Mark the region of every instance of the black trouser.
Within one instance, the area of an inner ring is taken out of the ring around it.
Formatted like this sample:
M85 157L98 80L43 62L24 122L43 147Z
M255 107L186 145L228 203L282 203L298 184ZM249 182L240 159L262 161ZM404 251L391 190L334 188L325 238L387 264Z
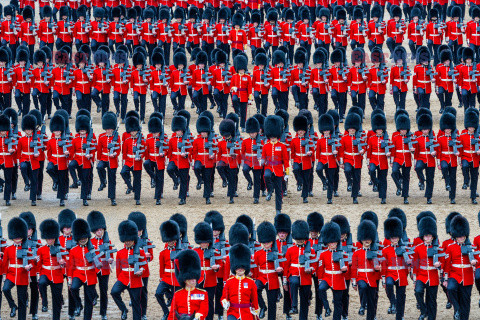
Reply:
M92 99L96 105L97 109L101 109L102 115L102 117L105 113L105 112L109 111L109 97L110 95L106 93L98 91L97 89L93 88L92 91ZM100 96L101 93L101 98Z
M417 174L419 180L422 184L426 182L425 195L426 199L431 199L433 194L434 183L435 167L427 167L427 165L422 161L417 161L415 166L415 170ZM425 170L425 174L424 176L423 170ZM426 179L425 177L426 174Z
M18 183L18 177L19 177L18 173L19 169L17 164L15 164L13 168L12 177L12 194L16 194Z
M244 129L245 127L247 115L247 106L248 102L240 102L240 98L238 96L234 95L232 97L232 104L235 111L239 116L240 118L240 124L239 122L240 127Z
M228 96L230 96L222 91L217 90L219 89L215 89L213 95L216 103L219 109L219 116L224 119L226 117L228 108Z
M164 169L160 170L159 170L157 165L156 162L154 162L150 160L145 160L144 165L145 170L149 175L155 182L155 190L154 199L158 200L161 199L162 193L163 195L164 185Z
M91 111L91 100L92 102L91 94L84 94L77 90L76 92L76 96L77 106L78 110L83 109L88 110L90 113Z
M369 172L371 179L374 184L378 186L378 188L379 198L383 199L386 198L387 186L387 181L388 169L380 169L380 165L377 166L370 162L369 167Z
M308 109L308 97L307 92L301 92L300 89L297 85L293 85L295 86L292 86L292 92L296 106L297 105L300 110L303 109Z
M314 275L312 275L312 280L314 285L315 293L315 315L322 315L324 306L322 302L321 296L318 285L319 281L318 277Z
M224 284L223 282L223 278L217 278L217 284L215 292L215 314L223 316L223 307L221 301L221 299L223 291Z
M451 93L447 91L442 87L438 87L438 91L437 96L440 102L441 107L442 111L445 107L449 106L452 106L452 102L453 92L451 92Z
M429 319L435 320L437 312L437 298L438 286L431 286L420 281L416 279L415 286L415 294L416 300L420 308L420 314L427 315Z
M54 283L48 279L46 275L41 275L39 279L38 286L39 291L42 299L42 306L48 306L47 287L50 286L52 298L52 320L60 320L60 316L62 307L62 297L63 283Z
M355 168L350 164L345 162L344 166L344 170L346 175L350 176L352 180L352 189L351 196L354 198L358 197L358 194L360 190L361 176L361 168Z
M367 306L367 315L366 319L369 320L373 320L376 318L377 300L377 288L369 286L365 281L361 280L357 283L361 302L366 302Z
M445 180L446 184L450 186L449 197L449 199L455 199L456 193L456 175L457 167L455 167L445 161L441 161L440 163L443 176Z
M328 94L321 94L318 88L313 88L312 91L312 95L314 102L317 107L319 115L319 116L326 113L328 109Z
M465 320L469 319L470 310L471 298L472 285L467 286L459 283L453 278L449 278L447 288L448 296L454 308L454 310L458 311L460 316L459 320Z
M276 309L277 299L280 289L268 289L268 282L265 284L258 280L255 281L257 287L258 303L260 308L268 310L268 315L267 319L270 320L275 320L276 318ZM268 308L265 302L262 293L263 289L264 290L266 291Z
M262 179L262 169L254 169L248 165L244 164L242 170L244 175L248 182L249 183L253 185L253 198L257 200L260 196L261 185ZM250 174L250 169L253 173L253 182Z
M283 199L283 190L282 186L283 176L276 176L270 169L266 169L264 172L264 179L266 183L267 189L269 193L273 193L274 190L275 192L275 208L277 211L281 211L282 207Z
M257 113L260 113L265 116L267 115L268 107L268 94L262 94L258 91L254 91L254 97L257 110Z
M380 94L372 90L370 90L368 96L370 104L373 110L378 109L384 110L384 104L385 94Z
M95 285L88 285L82 282L79 278L75 277L72 282L70 289L76 305L78 306L82 305L82 299L80 296L80 289L83 285L84 289L84 300L85 302L83 312L84 316L84 320L87 320L92 318L93 305L93 301L96 295Z
M72 177L73 183L76 184L78 183L78 179L77 172L78 170L78 175L80 175L80 166L76 160L72 160L68 165L68 169L71 177Z
M202 51L206 52L207 54L207 60L209 65L213 64L212 63L211 58L211 53L214 49L215 47L215 43L207 43L206 41L202 41L202 46L201 44Z
M233 199L237 190L238 182L238 177L239 169L237 168L231 168L226 164L222 164L222 162L220 162L217 168L224 171L228 182L227 195L230 199Z
M333 312L333 319L336 320L340 320L342 316L343 306L343 298L344 292L347 290L333 290L332 288L333 298L333 303L334 307ZM327 282L322 280L319 286L317 286L319 289L320 297L324 308L326 309L330 309L327 297L327 291L330 287Z
M108 173L108 183L107 185L108 189L108 198L111 199L115 199L116 197L116 174L117 168L110 168L109 162L107 161L99 161L97 165L97 170L101 183L102 183L106 184L107 182L107 171Z
M151 95L151 97L152 103L154 107L154 111L161 113L164 117L165 116L166 108L166 101L167 95L163 95L155 91L153 91Z
M46 170L52 179L52 180L57 181L58 185L57 195L57 199L64 200L66 199L66 195L68 192L68 186L69 180L68 171L67 169L63 170L59 170L57 165L55 165L51 162L49 162Z
M198 110L199 114L204 111L207 110L208 96L203 93L203 89L199 89L201 90L193 91L192 96L192 102L194 103Z
M140 300L141 294L143 287L135 288L131 288L124 285L121 281L117 281L112 288L111 292L111 296L122 313L127 310L127 308L121 297L122 293L127 290L129 294L133 312L132 319L135 320L140 320L142 315L141 310L141 305Z
M450 48L452 52L453 57L453 61L458 61L457 57L457 53L458 49L461 45L458 44L458 40L449 40L448 45Z
M311 296L311 285L300 285L300 277L296 276L289 276L289 288L292 301L292 307L298 307L298 297L300 293L299 320L308 320L308 311L309 299Z
M179 91L173 92L171 92L171 101L175 112L176 111L183 110L185 109L185 105L186 95L184 95L180 94L180 89Z
M155 296L163 311L164 315L168 315L169 313L169 309L165 301L165 296L169 300L171 300L176 290L176 287L170 285L163 281L161 282L160 282L156 290Z
M87 200L88 196L91 195L92 191L93 175L93 168L83 168L83 165L80 169L81 192L80 197L83 200Z
M121 175L128 189L133 189L134 193L134 199L136 200L140 200L141 192L141 178L142 170L134 170L133 166L131 167L124 165L122 168L120 175ZM131 173L133 176L133 185L132 187L131 177Z
M475 108L475 94L465 89L461 89L462 99L462 100L465 110L471 107Z
M179 192L179 199L181 199L185 200L187 195L189 178L189 168L179 169L173 161L170 161L167 167L167 172L168 174L175 182L179 180L180 185Z
M135 110L140 112L140 121L144 121L145 119L146 98L146 94L141 94L137 92L134 92L134 100Z
M0 93L0 110L2 111L6 109L7 108L11 107L11 92L7 93Z
M401 92L397 86L393 86L392 90L393 92L393 98L397 109L405 109L406 100L406 96L408 91L402 92Z
M39 293L39 290L38 283L36 275L34 276L30 276L30 285L29 283L31 296L30 303L30 307L29 314L34 315L38 314Z
M356 91L352 90L351 93L352 106L356 106L360 107L365 113L366 99L366 93L359 93Z
M199 182L202 181L204 182L204 187L203 198L208 199L210 198L212 190L212 177L214 172L214 168L207 168L199 161L195 161L194 166L194 172Z
M114 96L113 100L115 108L117 113L120 113L121 120L125 120L128 103L128 94L123 94L119 92L115 91L114 92Z
M164 57L164 61L166 66L169 66L170 64L170 53L171 43L169 42L161 42L159 46L162 47L163 47Z
M61 109L66 110L69 115L71 115L71 111L72 99L71 92L68 94L63 95L54 90L52 95L52 99L57 111L58 110ZM47 109L47 113L49 114L48 111ZM61 108L60 106L61 103Z
M327 199L332 199L334 190L335 172L336 174L337 168L333 168L329 168L328 164L324 164L320 162L318 162L316 169L317 174L322 181L322 183L327 185ZM323 171L325 170L326 177L324 176Z
M143 285L140 296L141 312L142 317L147 315L146 314L148 305L148 282L149 278L147 277L143 277L145 278L142 278Z
M4 200L9 200L11 199L12 189L12 177L14 168L13 167L9 168L6 168L5 165L0 165L0 169L4 171L5 186L4 189Z
M206 317L205 316L205 320L213 320L214 313L214 309L215 295L216 287L209 287L205 288L204 286L204 282L198 284L198 287L205 290L207 292L208 300L208 313Z
M278 89L274 88L272 90L272 99L274 103L275 107L275 111L276 110L282 109L288 111L288 99L289 91L279 91Z
M426 90L422 88L417 88L417 91L419 102L420 107L422 107L430 109L430 93L426 93Z
M345 115L346 108L347 102L347 92L338 92L334 89L332 90L331 91L331 97L335 107L339 114L341 119L343 119Z
M465 161L467 160L462 160L462 171L464 178L464 184L469 185L470 185L470 192L471 190L470 197L472 199L476 199L477 187L478 181L479 167L474 167L473 161L471 162Z
M99 298L100 296L100 315L102 316L106 316L107 312L108 300L108 289L109 275L103 275L102 276L100 272L98 273L97 274L98 284L100 293Z
M19 89L15 89L15 100L19 111L24 115L28 114L28 113L30 109L30 93L22 93Z
M400 286L399 280L395 281L392 277L386 277L386 293L391 305L396 305L396 320L402 320L405 312L406 292L406 286ZM393 291L395 286L395 292Z
M40 167L38 170L38 178L37 189L37 193L36 191L37 196L41 196L42 195L43 187L44 169L44 165L45 161L39 161ZM33 173L32 171L32 175L33 177Z
M7 279L4 283L2 291L8 303L10 308L18 307L17 320L26 320L26 311L28 296L28 285L16 285L11 281ZM18 306L15 302L12 296L11 291L15 285L17 290L17 298Z
M310 175L311 173L311 169L303 169L303 165L300 163L293 163L292 169L293 169L294 174L298 177L299 181L303 187L302 188L302 198L308 198L308 196L310 189L311 179Z
M349 294L350 280L345 280L346 284L346 290L343 290L342 295L342 317L346 318L348 317L349 303Z
M402 190L402 197L405 197L403 198L409 197L409 191L410 173L411 167L408 167L404 165L406 164L401 165L397 162L393 162L392 169L392 177L397 189Z

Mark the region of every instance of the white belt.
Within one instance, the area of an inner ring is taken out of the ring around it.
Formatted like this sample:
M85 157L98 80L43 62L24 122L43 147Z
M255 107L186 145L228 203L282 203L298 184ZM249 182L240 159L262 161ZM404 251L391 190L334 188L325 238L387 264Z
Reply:
M292 264L289 266L298 268L305 267L300 265L300 264Z
M356 85L362 84L365 82L363 81L352 81L353 84L358 84Z
M346 81L342 80L336 80L338 81L333 81L333 83L343 83Z
M462 35L462 33L453 32L450 34L455 35Z
M94 266L89 266L85 267L77 267L75 268L81 271L86 271L94 269Z
M390 266L389 265L388 270L403 270L407 268L404 266Z
M420 266L420 269L428 271L432 270L436 270L437 269L436 267L428 266Z
M16 82L21 83L24 84L22 83L27 83L27 81L18 81Z
M98 81L98 83L105 84L103 83L107 83L107 81Z
M127 157L130 158L134 158L137 156L135 155L127 154Z
M183 153L179 152L172 152L173 155L180 155Z
M373 84L380 84L383 82L379 81L372 81Z
M276 273L276 270L262 270L260 269L259 271L264 274L267 274Z
M340 274L344 273L342 271L326 270L325 269L325 273L328 274L334 275L336 274Z
M431 36L440 36L440 34L431 34Z
M446 82L453 81L453 79L448 78L446 79L439 79L442 81Z
M296 156L305 157L309 155L301 153L299 153L301 154L297 153Z
M357 272L361 272L365 273L374 272L374 269L357 269Z
M58 158L66 157L67 156L63 154L59 155L61 154L52 154L53 157Z
M1 84L8 83L10 83L10 81L0 81Z
M387 155L383 152L372 152L372 155L377 155L378 156L383 155Z
M9 264L9 266L7 267L12 268L23 268L23 265L21 264Z
M174 273L175 272L174 269L165 269L164 272L170 273Z
M204 156L208 156L210 154L208 153L198 153L198 155Z
M420 154L425 155L429 155L432 153L428 151L422 151L424 152L420 152Z
M397 153L407 153L411 151L408 150L396 150Z
M59 32L62 34L69 34L71 32Z
M147 84L145 83L137 83L139 84L135 83L134 85L139 86L144 86Z
M60 266L43 266L42 264L42 268L48 270L57 270L61 268Z
M462 81L469 82L475 82L478 80L474 79L466 79Z
M202 272L203 271L208 271L213 269L210 267L201 267Z
M10 153L0 153L0 156L5 156L12 155Z
M420 83L422 83L426 84L427 83L431 83L431 81L420 80L416 80Z
M472 150L463 150L464 154L465 153L473 154L477 152L473 150Z
M87 84L90 82L86 81L79 81L76 83L83 84Z
M448 151L450 152L443 152L443 154L448 155L452 155L455 153Z
M76 153L77 156L84 156L87 154L85 153Z
M28 156L33 155L34 155L34 152L22 152L22 155L30 155Z
M150 154L150 156L155 157L159 156L159 154L157 153L153 153L155 154Z
M122 268L122 271L129 272L134 272L134 270L136 269L132 268L128 267L130 268Z
M361 154L359 153L354 153L344 152L344 154L351 156L356 156Z
M321 155L328 156L333 155L333 153L321 153Z
M452 267L459 268L470 268L473 267L469 264L452 264Z
M132 33L126 35L129 36L139 36L139 34L135 33L132 34Z
M102 155L109 156L111 154L103 152L102 151Z
M257 154L251 153L247 153L246 156L249 157L257 157Z

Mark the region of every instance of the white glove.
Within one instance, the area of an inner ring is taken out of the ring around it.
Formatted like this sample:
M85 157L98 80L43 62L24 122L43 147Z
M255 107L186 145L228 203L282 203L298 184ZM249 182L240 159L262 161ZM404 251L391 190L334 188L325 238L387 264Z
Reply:
M226 310L228 310L230 305L231 304L227 301L223 301L222 304L223 308Z

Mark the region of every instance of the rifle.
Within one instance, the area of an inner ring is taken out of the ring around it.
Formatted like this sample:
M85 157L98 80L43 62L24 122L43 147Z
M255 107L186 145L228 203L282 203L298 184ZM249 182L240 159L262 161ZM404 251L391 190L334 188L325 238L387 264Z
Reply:
M93 125L91 119L90 121L90 129L86 139L86 143L82 146L82 149L85 150L85 154L88 155L90 154L90 151L96 149L94 148L93 139Z
M37 259L36 258L36 257L32 255L33 254L29 251L29 247L27 243L28 240L23 240L25 241L22 241L21 249L18 249L17 251L16 258L22 260L22 266L25 267L29 264L29 261Z
M183 83L184 83L191 78L191 74L190 76L187 71L184 70L186 69L183 69L180 75L180 79L181 78Z
M229 70L229 61L227 60L223 69L221 72L221 76L224 77L224 81L226 82L230 81L231 77Z
M187 131L183 134L182 139L182 141L181 142L177 142L177 148L180 149L182 154L184 154L186 153L186 149L188 149L192 148L192 146L189 142L189 136L187 132Z
M388 76L388 68L384 62L380 63L379 70L377 72L377 77L383 82Z
M35 230L30 238L26 240L27 245L29 249L32 254L33 258L36 258L37 256L37 248L38 242L37 231Z
M259 161L262 157L263 144L262 143L263 140L259 132L257 135L255 141L255 145L252 145L252 151L256 153L256 156Z
M109 236L107 231L105 229L103 237L103 242L99 247L100 252L103 253L104 257L105 257L105 261L107 261L111 258L111 254L117 252L117 249L113 248L113 246L110 242Z
M355 141L354 139L352 143L355 147L357 145L359 152L362 147L367 145L366 141L365 143L364 141L366 137L362 137L362 135L360 131L356 131L355 136Z
M70 138L70 135L67 136L65 130L63 130L61 136L59 143L58 141L58 146L63 148L63 153L65 154L68 150L68 148L72 146Z
M111 68L110 60L107 60L105 67L105 70L102 71L102 73L105 77L107 82L109 80L112 75L113 77L113 73L112 73L110 68Z
M433 258L433 262L434 264L438 262L439 261L438 258L443 257L447 256L446 255L444 252L440 253L440 251L443 251L443 249L439 247L438 239L435 239L433 242L431 247L429 248L427 248L427 257L431 257Z
M13 146L19 145L18 144L18 128L17 130L18 124L15 124L13 129L11 125L10 126L8 136L8 137L6 140L5 138L5 142L8 146L8 150L11 150ZM10 116L10 124L12 124L12 119Z
M310 71L308 68L308 60L304 65L302 69L302 72L299 77L303 86L307 85L309 80L310 80Z
M292 237L290 232L284 242L286 243L282 245L282 252L285 254L289 247L293 246L293 242Z
M376 267L377 267L381 261L385 260L385 258L378 256L381 256L381 251L380 253L379 245L378 241L374 241L371 246L370 250L367 250L366 256L368 260L373 260L375 268Z
M128 256L128 264L134 266L134 273L136 273L140 271L140 267L147 264L147 261L140 261L140 247L138 243L139 242L136 242L133 249L133 254Z
M404 78L403 79L405 82L409 76L410 78L411 74L406 61L403 61L403 71L400 71L400 76Z
M426 29L425 22L424 20L419 20L417 25L416 26L416 30L419 31L424 31Z
M209 156L213 156L214 155L213 152L219 150L214 143L215 132L213 130L208 133L207 141L205 144L205 149L208 149L209 155Z
M455 83L455 77L457 77L459 75L454 68L453 63L451 60L449 66L448 76L451 76L454 83Z
M308 129L306 133L305 132L304 140L301 140L301 146L303 146L305 147L305 151L306 153L310 152L310 148L312 148L312 150L315 146L313 141L310 136L310 132Z
M280 267L280 263L286 261L286 258L280 258L284 256L283 255L282 253L279 253L276 241L273 241L273 245L272 246L271 251L268 252L266 257L267 261L273 261L275 270L279 268Z
M261 76L261 80L262 80L264 85L266 86L268 83L268 82L272 80L271 76L270 78L270 63L271 57L270 52L267 57L267 62L265 67L264 70L263 74Z
M468 238L464 241L466 242L462 245L461 246L461 251L462 255L468 255L470 262L474 260L476 260L474 256L480 254L480 251L473 251L478 248L474 246L473 246L469 239Z
M141 152L142 154L145 150L146 149L142 149L142 140L143 136L141 130L141 126L139 132L137 132L136 144L137 145L133 146L132 150L135 155L135 158L133 158L137 161L141 160Z
M99 252L99 250L100 249L95 249L89 238L86 244L88 252L85 254L85 258L89 263L93 263L97 269L101 269L103 267L103 263L100 259L104 254L104 252Z
M430 152L431 153L432 153L436 150L433 149L439 146L439 145L435 139L434 139L432 130L430 130L429 135L429 140L430 141L426 142L426 148L429 148Z
M312 259L310 258L315 258L315 254L311 254L311 246L310 241L307 240L305 245L304 254L299 256L299 264L306 269L310 269L310 267L311 263L315 263L316 261L316 259Z
M155 145L159 150L160 155L161 154L164 154L164 150L167 149L169 149L168 145L165 145L165 134L161 133L158 140L156 140ZM162 131L163 133L163 130Z
M453 133L452 131L451 139L448 145L451 147L453 147L453 150L454 154L458 152L458 147L462 145L457 144L460 142L457 140L457 136L456 129Z
M343 249L341 245L340 243L340 245L336 250L332 252L332 259L334 262L338 262L340 267L341 268L345 267L345 262L349 259L344 257L345 253L342 249Z
M405 262L406 265L407 263L407 261L411 259L410 258L409 256L414 254L414 252L411 247L407 246L402 239L400 239L398 245L395 249L396 255L398 256L402 256Z
M216 259L221 260L221 257L216 256L216 254L220 253L217 249L213 248L213 247L212 243L204 252L204 259L208 259L210 262L210 267L217 264L216 261L218 260Z
M388 143L390 143L389 136L387 131L385 131L383 135L382 140L380 146L381 148L385 149L385 153L389 153L389 149L393 148L395 146Z
M384 31L381 29L385 27L385 24L382 18L379 18L377 22L375 23L375 27L377 28L379 32Z
M156 246L152 244L152 243L148 238L147 230L145 229L143 232L141 237L139 237L138 242L140 247L142 248L144 252L148 252L150 248L151 249L156 248Z
M180 239L176 241L176 244L174 250L170 250L170 260L174 261L179 253L184 249L181 242L183 241Z
M341 146L339 137L337 133L331 133L330 137L327 140L327 144L331 146L332 148L332 152L336 151L336 148Z
M167 83L167 81L171 78L167 76L165 72L165 65L163 64L161 68L161 73L163 74L159 75L159 80L162 81L162 85L165 86L169 85Z
M50 255L52 256L56 256L58 263L60 260L64 260L63 256L65 256L69 254L69 252L65 250L60 245L58 238L56 238L54 245L50 246ZM63 249L64 251L61 250Z
M201 77L202 78L202 82L199 84L206 84L214 77L208 72L209 71L205 69L204 72Z
M419 142L414 138L414 134L411 132L409 132L408 136L405 138L403 138L403 143L404 143L408 144L409 150L413 149L413 144L415 144Z
M109 150L109 154L110 156L114 156L115 152L115 150L120 149L119 143L118 140L119 139L118 135L118 131L119 127L117 125L117 127L113 133L112 141L111 142L107 144L107 149Z
M87 9L86 17L83 24L82 23L82 28L86 29L84 30L86 31L90 29L91 29L90 14L88 10Z
M426 74L428 76L431 78L435 77L438 74L431 68L433 67L429 64L428 63Z

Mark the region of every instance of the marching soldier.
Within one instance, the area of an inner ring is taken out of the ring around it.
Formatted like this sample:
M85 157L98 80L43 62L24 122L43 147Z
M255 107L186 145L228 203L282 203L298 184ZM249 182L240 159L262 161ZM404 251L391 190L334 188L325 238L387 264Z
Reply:
M315 143L312 136L308 132L309 130L307 117L299 115L294 118L293 122L294 130L297 134L292 140L290 144L291 152L291 156L293 160L293 171L298 180L297 185L302 185L302 193L303 203L308 203L308 198L312 181L311 182L310 172L312 169L315 162Z
M32 253L26 244L28 233L28 227L26 222L22 219L18 217L13 217L8 224L8 238L14 243L6 247L3 256L2 261L6 267L6 275L2 290L11 310L10 317L16 317L18 309L18 320L27 320L26 312L28 297L29 272L33 267L33 261ZM17 296L17 303L15 303L11 293L12 288L16 286Z
M253 72L252 82L253 86L253 91L257 112L265 116L267 115L268 101L268 94L270 89L271 81L269 69L268 61L266 55L262 53L255 54L255 66Z
M280 213L275 216L274 222L274 226L277 233L276 245L279 253L284 256L289 247L293 245L291 235L291 221L290 217L286 214ZM287 320L291 320L291 316L289 313L291 309L291 297L288 291L288 280L286 276L286 264L285 266L286 261L280 263L280 265L283 269L282 273L278 275L281 277L283 294L281 292L280 295L283 295L283 312L286 316Z
M310 237L309 239L310 245L314 251L315 257L319 257L320 253L323 251L324 247L323 239L320 239L320 233L323 227L324 223L324 218L320 213L316 212L311 212L307 217L307 222L309 226L309 233ZM323 304L320 296L319 289L318 285L314 285L315 292L315 314L317 319L321 317ZM314 284L319 284L319 279L315 273L313 273L312 276Z
M249 103L252 99L252 79L248 71L248 62L247 58L243 55L240 54L235 57L234 62L234 68L236 73L232 76L230 85L231 85L232 96L232 101L233 107L236 113L240 115L240 127L242 128L242 132L245 132L245 125L247 117L247 108Z
M69 209L63 209L58 216L58 221L60 229L61 234L59 237L59 242L61 247L66 249L68 253L76 244L73 239L72 232L72 224L76 217L75 213ZM73 297L71 290L68 290L68 313L69 320L73 320L75 313L76 309L75 300ZM48 311L48 300L42 298L42 310L47 309ZM67 269L63 268L63 275L66 279L67 275ZM68 265L69 255L65 255L64 259Z
M158 52L157 52L152 55L152 62L150 74L150 79L149 88L151 92L151 97L153 106L155 111L165 116L166 108L166 100L168 92L168 83L169 77L168 73L165 68L164 55Z
M238 167L240 160L240 149L239 142L235 140L236 132L235 123L229 119L225 119L220 123L219 128L220 135L224 138L218 142L217 160L218 164L217 170L225 175L228 183L227 197L230 199L229 203L234 204L234 198L237 194L238 176Z
M474 150L478 148L478 143L475 138L479 123L479 115L474 108L465 109L464 120L465 128L459 137L459 140L462 146L461 153L460 152L462 172L464 177L464 183L461 189L467 189L470 184L470 197L473 204L476 204L478 178L479 152Z
M462 147L457 139L456 117L452 114L448 113L444 113L440 120L440 130L444 132L444 135L438 137L438 142L439 146L437 148L437 167L442 171L446 184L446 188L449 193L450 203L455 205L456 189L457 156L458 158L460 156L460 152Z
M135 69L132 70L130 78L130 86L133 90L135 110L140 112L140 117L139 119L144 125L145 121L145 117L146 97L148 86L150 79L150 73L151 71L147 69L146 64L146 58L143 53L139 52L135 52L132 58L132 62Z
M446 107L452 107L452 99L456 84L455 82L458 75L457 71L453 67L453 58L452 54L450 50L442 50L439 55L440 64L437 65L436 70L436 90L437 96L441 105L440 113L442 113Z
M218 149L216 146L217 140L212 131L212 124L207 116L200 116L197 121L196 124L198 135L192 144L192 158L194 161L194 171L198 181L197 186L197 190L201 189L201 184L203 181L204 189L203 198L205 198L207 204L211 203L210 198L213 192L212 185L213 185L212 181L215 170L216 154Z
M19 147L15 141L18 141L18 137L10 136L11 128L10 119L4 114L0 116L0 146L1 150L0 161L0 169L3 169L4 173L5 182L4 195L5 205L10 206L10 202L12 194L14 194L13 187L13 176L15 168L16 160L16 156L17 148Z
M92 81L92 99L95 103L97 107L97 113L101 111L103 116L109 109L109 98L111 89L111 85L112 75L110 68L110 55L108 51L108 47L101 46L94 54L94 59L96 67L93 72Z
M333 135L335 134L334 121L331 115L327 114L322 114L319 118L318 123L319 131L321 135L318 140L316 146L316 159L318 159L316 170L317 174L321 180L325 191L325 186L327 190L327 204L332 204L332 199L334 192L335 173L338 167L336 158L338 151L339 137L335 138ZM325 170L326 176L323 174Z
M127 320L128 310L122 299L122 292L128 290L133 312L133 319L140 320L142 315L141 307L141 293L143 288L142 275L144 271L145 257L145 253L138 245L138 227L133 221L128 220L120 222L118 229L120 240L126 246L118 252L116 258L116 270L117 280L112 288L111 293L113 299L121 312L121 320Z
M390 76L390 84L391 88L390 92L393 96L396 107L396 110L405 109L406 96L408 91L408 83L411 75L408 68L406 64L407 58L407 52L403 46L397 46L393 51L393 57L395 65L391 67Z
M20 113L26 115L30 109L30 94L31 90L32 74L28 63L29 59L29 51L22 49L17 51L16 62L17 60L18 64L13 70L13 83L15 90L15 100Z
M23 117L22 122L22 131L26 134L19 138L17 148L18 156L17 156L20 162L20 169L23 177L27 177L27 181L31 181L29 186L31 205L35 207L37 198L37 187L39 183L38 177L39 175L39 171L44 169L40 165L40 156L43 155L43 139L46 137L37 137L34 133L37 129L36 120L35 116L28 114Z
M367 84L369 74L365 66L365 53L361 47L352 50L351 58L352 66L349 70L347 77L348 81L348 85L352 101L353 106L357 106L361 108L365 113L367 87L372 87Z
M286 59L285 54L282 50L277 50L273 52L272 63L273 68L271 68L270 74L272 85L272 99L275 106L275 110L283 109L288 111L288 99L290 83L290 75L289 66L286 65Z
M376 114L372 119L372 130L375 134L368 138L367 149L367 158L369 161L369 173L374 186L378 188L379 197L381 200L381 205L386 203L387 188L388 160L391 154L388 148L392 142L388 138L388 133L386 133L386 119L384 115L380 114Z
M39 291L43 301L46 303L48 301L47 292L47 287L50 286L52 297L52 319L56 320L60 320L60 315L62 307L62 293L64 278L63 268L65 267L66 261L63 257L69 253L60 245L59 240L60 230L58 222L52 219L45 219L40 225L41 238L45 240L46 244L39 248L37 252L38 258L38 264L40 275L38 283ZM44 312L48 310L48 306L42 303L42 311Z
M55 106L57 110L62 109L69 111L69 115L71 112L71 106L72 102L71 91L71 86L73 78L73 69L71 68L71 64L68 52L63 48L55 53L55 61L56 67L52 69L52 73L51 82L53 91L52 95L52 99ZM48 114L48 107L47 112Z
M253 116L246 121L246 132L249 134L250 138L242 141L241 153L243 161L242 171L248 183L247 190L251 190L253 186L253 192L254 204L258 204L260 195L261 184L263 168L261 161L261 151L265 142L264 137L260 135L260 124ZM253 176L253 181L250 175L250 170L252 170Z
M329 68L329 87L331 91L331 96L335 106L335 110L338 110L340 117L342 123L345 115L347 101L348 81L346 71L343 66L344 62L344 52L340 49L335 49L330 56L330 59L333 65Z
M414 95L417 95L418 107L421 107L430 109L430 102L431 86L432 82L435 83L435 73L430 63L430 53L425 46L420 46L416 51L416 65L413 72L413 85Z

